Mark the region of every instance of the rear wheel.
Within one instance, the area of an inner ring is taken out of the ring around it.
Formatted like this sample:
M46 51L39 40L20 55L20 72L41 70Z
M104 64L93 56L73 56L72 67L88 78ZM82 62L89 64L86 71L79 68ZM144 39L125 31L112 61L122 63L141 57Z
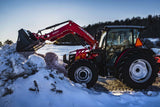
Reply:
M70 66L70 67L68 71L68 75L71 80L78 83L86 83L87 87L89 88L95 85L96 82L98 78L98 73L94 64L91 62L87 60L79 60L75 62Z
M129 52L129 53L125 55L124 60L121 60L121 62L119 62L118 69L119 79L127 85L135 89L144 89L151 85L155 80L157 75L158 69L156 62L152 56L144 51L145 52L141 51L143 52Z

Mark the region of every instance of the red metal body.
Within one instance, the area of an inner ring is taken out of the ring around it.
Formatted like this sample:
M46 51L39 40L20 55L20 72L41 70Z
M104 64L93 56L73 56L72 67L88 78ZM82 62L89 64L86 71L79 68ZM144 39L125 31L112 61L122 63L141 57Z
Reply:
M155 58L157 62L160 65L160 56L157 56ZM160 73L160 68L159 68L159 73ZM160 67L160 66L159 67Z
M157 63L160 63L160 56L156 56L155 58L157 61Z
M70 52L73 53L71 52L76 52L75 59L75 61L79 59L92 59L99 55L100 54L95 53L93 54L92 52L92 55L90 51L92 51L87 48L83 48L85 49L80 49Z

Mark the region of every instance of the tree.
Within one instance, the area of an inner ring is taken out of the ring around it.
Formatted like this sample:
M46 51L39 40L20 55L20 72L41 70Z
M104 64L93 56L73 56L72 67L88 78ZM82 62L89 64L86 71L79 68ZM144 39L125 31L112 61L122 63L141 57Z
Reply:
M0 47L3 46L1 40L0 42Z
M9 44L9 45L13 43L13 41L12 40L8 40L8 39L3 43L5 44Z

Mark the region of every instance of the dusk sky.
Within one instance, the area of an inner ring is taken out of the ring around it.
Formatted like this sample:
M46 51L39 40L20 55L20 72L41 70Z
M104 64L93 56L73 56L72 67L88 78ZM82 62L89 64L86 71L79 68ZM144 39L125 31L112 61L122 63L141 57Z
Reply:
M38 30L54 24L68 20L72 20L81 26L87 26L88 24L92 24L100 22L111 21L135 17L139 16L142 17L147 17L149 14L154 15L160 15L160 0L0 0L0 14L1 12L0 19L0 41L4 42L7 38L15 42L17 40L18 34L18 30L22 28L24 28L33 32L37 32Z

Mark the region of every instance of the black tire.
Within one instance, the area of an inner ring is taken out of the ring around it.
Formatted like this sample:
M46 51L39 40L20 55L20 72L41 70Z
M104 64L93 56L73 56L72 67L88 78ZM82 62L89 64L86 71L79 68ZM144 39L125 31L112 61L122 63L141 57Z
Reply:
M98 77L98 72L96 68L95 64L88 60L78 60L75 62L69 67L68 71L68 75L70 79L71 80L78 83L86 83L87 87L88 88L92 87L96 84Z
M134 89L145 89L151 85L152 85L153 81L154 83L157 76L158 71L158 67L155 60L152 56L151 54L147 53L147 51L140 50L142 51L131 51L127 53L126 51L126 53L118 63L117 68L118 72L117 75L119 75L119 79L128 86L133 88Z

